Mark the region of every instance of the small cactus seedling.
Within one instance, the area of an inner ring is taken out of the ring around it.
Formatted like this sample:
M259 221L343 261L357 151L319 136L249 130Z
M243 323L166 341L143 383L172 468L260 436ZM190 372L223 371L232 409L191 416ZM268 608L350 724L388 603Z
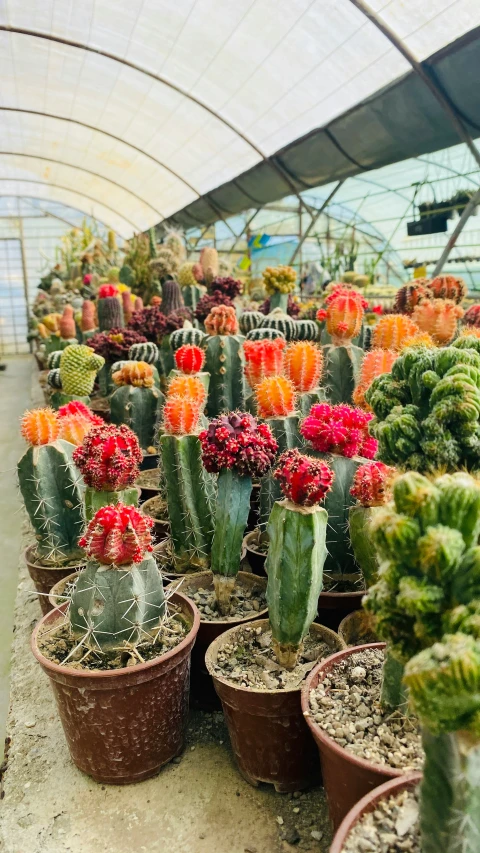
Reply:
M138 491L134 484L139 474L139 465L142 460L142 455L137 437L133 431L125 425L117 426L104 424L92 428L87 434L82 444L74 451L73 458L81 472L87 487L85 494L85 506L87 522L91 519L100 507L121 502L134 505L138 504Z
M234 412L211 421L207 429L200 433L203 464L209 473L218 473L218 490L214 536L212 545L211 564L218 607L222 615L229 612L231 596L235 585L235 579L240 567L242 542L250 508L250 500L253 476L261 477L265 475L273 463L277 449L277 445L268 426L257 422L251 414Z
M165 610L164 596L162 580L155 561L149 554L152 549L150 529L153 521L136 510L133 506L119 503L114 506L105 506L99 509L89 523L81 542L89 559L89 563L78 579L72 598L69 613L70 625L74 636L90 648L108 650L134 647L140 643L153 642L154 633L160 626Z
M303 641L317 613L317 606L323 583L323 568L327 552L326 537L328 516L326 510L319 505L330 489L335 475L326 463L303 455L296 449L284 452L278 462L275 475L286 498L274 503L267 529L270 542L266 565L266 570L268 577L267 600L275 654L280 665L292 670L296 665Z
M397 357L397 352L386 350L373 350L366 353L363 360L358 384L353 393L353 403L366 411L370 410L365 398L365 392L370 386L374 378L385 373L389 373L394 362Z
M48 408L29 411L23 415L21 427L22 435L30 445L17 466L18 480L26 509L35 532L37 557L46 565L59 565L81 559L82 552L78 542L83 526L83 482L72 460L73 445L61 438L61 421L53 410Z
M144 362L134 362L126 361L120 370L111 374L117 389L112 395L110 400L111 420L116 425L125 424L133 430L139 441L141 449L145 451L153 445L155 440L155 433L160 407L164 399L163 395L154 383L154 370L152 366Z
M415 309L413 313L413 320L422 331L430 334L434 341L440 345L446 345L456 336L458 321L464 314L463 309L452 300L444 299L435 299L430 301L420 303Z
M371 586L378 578L379 565L370 535L370 523L377 513L379 508L385 505L391 498L392 481L396 472L394 468L379 462L371 461L357 468L349 494L358 502L349 508L349 530L351 544L356 561L362 572L367 588Z
M186 396L182 397L169 395L165 403L163 433L160 437L160 448L166 488L166 497L174 555L174 563L177 571L209 568L214 525L213 508L215 486L213 477L203 468L200 441L197 433L201 409L198 401Z
M410 317L400 314L391 314L380 318L373 331L372 342L372 349L392 350L398 352L402 349L405 339L417 334L420 332L419 326Z
M246 364L245 367L245 375L250 386L253 390L264 378L271 376L277 376L283 372L284 351L286 344L284 337L271 340L267 339L255 341L246 339L243 346Z

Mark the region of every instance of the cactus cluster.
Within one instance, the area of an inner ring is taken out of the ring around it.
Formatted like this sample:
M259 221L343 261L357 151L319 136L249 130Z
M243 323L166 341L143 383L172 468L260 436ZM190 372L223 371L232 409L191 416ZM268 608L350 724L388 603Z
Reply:
M391 372L375 378L364 396L376 416L369 428L379 443L378 456L384 462L417 471L433 471L443 468L454 470L464 467L472 470L478 467L480 455L480 354L473 348L478 346L478 338L458 338L454 345L444 349L411 348L407 350L394 362Z
M372 419L372 415L357 408L344 405L333 406L326 403L320 403L312 407L310 415L306 417L301 426L301 432L304 438L310 442L315 450L324 453L334 453L347 457L362 456L366 458L374 458L377 448L377 441L370 436L368 429L369 423Z

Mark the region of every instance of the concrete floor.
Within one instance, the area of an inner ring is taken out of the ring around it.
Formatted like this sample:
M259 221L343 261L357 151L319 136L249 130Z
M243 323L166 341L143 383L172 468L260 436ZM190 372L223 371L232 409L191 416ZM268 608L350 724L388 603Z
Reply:
M30 362L19 359L10 363L2 382L5 388L0 419L5 474L0 481L0 521L3 525L0 648L2 664L2 708L6 705L6 683L13 617L15 627L12 658L10 705L7 724L7 754L3 769L0 851L7 853L155 853L326 853L331 838L323 789L318 788L296 796L277 794L269 785L253 789L237 774L222 714L192 713L186 749L180 760L165 767L157 777L131 787L100 786L77 770L71 762L48 681L30 652L30 635L40 613L23 560L18 574L18 555L21 548L22 515L18 513L13 471L22 443L18 438L18 414L31 403ZM35 380L32 385L34 398L41 401ZM12 599L18 586L15 608Z

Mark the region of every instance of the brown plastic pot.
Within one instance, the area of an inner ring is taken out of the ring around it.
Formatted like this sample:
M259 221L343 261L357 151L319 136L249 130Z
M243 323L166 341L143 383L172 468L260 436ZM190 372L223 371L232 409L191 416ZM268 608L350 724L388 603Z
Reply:
M266 577L265 566L266 558L266 554L263 554L254 547L260 541L260 531L258 528L247 533L243 540L243 545L248 561L253 573L262 577Z
M158 453L150 453L144 452L142 460L139 467L141 471L145 470L149 470L153 468L157 468L159 459Z
M253 484L250 500L250 509L246 527L247 531L253 531L259 525L260 503L260 483L257 482Z
M320 623L330 628L337 632L340 623L346 616L355 611L360 609L362 605L362 600L365 594L364 590L357 592L352 592L338 593L326 591L321 593L318 602L318 616Z
M210 644L219 636L231 628L261 619L266 617L267 611L266 607L253 617L234 618L227 620L220 620L210 621L203 619L200 613L200 627L192 654L192 664L190 688L190 704L202 710L217 710L221 708L221 703L205 663L205 655ZM184 576L180 590L185 596L189 597L199 589L213 588L213 575L210 571ZM237 576L238 583L245 587L251 588L255 586L266 588L267 581L252 574L240 571ZM177 586L174 580L172 585Z
M59 567L44 566L34 561L34 557L35 545L30 545L26 550L24 556L30 576L33 580L42 612L43 616L51 612L52 606L49 600L49 594L52 588L57 582L71 574L81 571L85 567L86 563L81 561L77 566Z
M79 575L79 573L75 572L58 581L52 588L48 597L48 599L52 609L60 609L66 601L64 594L65 589L68 583L74 582Z
M332 844L330 848L330 853L343 853L344 847L349 835L354 827L362 818L367 813L375 810L379 802L393 795L400 794L402 791L415 789L421 780L421 774L415 773L402 776L402 778L392 779L376 788L364 796L348 813L340 825L336 833Z
M338 634L344 642L347 647L363 645L370 643L374 643L379 641L375 629L375 621L371 614L362 609L351 613L342 620L338 628Z
M304 717L311 731L318 748L322 770L323 781L327 797L331 819L335 830L353 806L371 790L392 779L404 778L406 774L399 770L382 765L377 765L353 755L339 745L323 731L310 714L309 696L311 692L342 659L366 649L385 648L385 643L373 643L361 646L348 648L338 652L318 664L309 675L302 689L301 702Z
M222 677L215 674L214 667L219 651L224 644L232 641L236 632L242 629L236 627L225 632L212 643L206 652L206 665L222 703L232 746L240 773L251 784L256 786L261 782L272 783L277 792L290 792L303 789L319 782L321 778L319 761L314 749L311 736L302 714L300 702L300 688L285 690L264 690L235 686ZM337 650L343 647L339 636L327 628L314 623L311 628ZM255 623L259 628L268 626L268 620L264 619Z
M147 501L153 498L158 497L161 491L160 486L156 487L152 486L144 486L137 479L136 484L140 490L140 494L139 503L142 505Z
M38 649L38 633L58 619L58 610L46 615L37 626L32 637L32 651L49 678L55 697L71 757L76 766L98 782L113 784L124 784L141 781L155 775L163 765L183 751L188 715L188 699L191 652L200 623L199 611L185 596L175 593L170 600L178 605L191 624L189 633L178 646L152 661L121 669L99 671L77 670L57 665L46 658Z
M170 529L169 524L167 520L158 518L152 514L150 507L152 506L152 502L156 496L155 496L145 501L142 505L142 513L153 519L154 523L152 530L158 544L168 536Z

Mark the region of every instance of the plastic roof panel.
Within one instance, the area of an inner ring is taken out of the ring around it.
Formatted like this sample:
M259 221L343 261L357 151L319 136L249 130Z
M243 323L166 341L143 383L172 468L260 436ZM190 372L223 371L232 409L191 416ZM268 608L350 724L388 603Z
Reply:
M197 199L262 166L268 184L272 173L265 159L286 150L298 140L337 120L410 72L410 64L384 34L349 0L134 0L82 0L3 0L0 22L0 105L18 111L8 128L12 154L25 154L52 159L57 149L60 161L104 176L103 184L83 177L105 206L107 189L115 206L119 198L112 181L125 186L122 211L131 228L143 229L191 204L211 212L209 205ZM371 0L370 5L421 62L480 25L478 3L473 0ZM402 145L389 139L388 118L380 128L370 116L378 150L386 141L386 151L397 151ZM347 173L349 161L324 142L325 158L330 150L341 174ZM309 178L329 169L306 163L300 171ZM42 124L26 120L26 110L48 114ZM277 173L277 192L288 187ZM366 164L378 155L365 150ZM98 129L87 134L83 124ZM236 204L244 194L236 188ZM259 198L271 191L258 191Z

